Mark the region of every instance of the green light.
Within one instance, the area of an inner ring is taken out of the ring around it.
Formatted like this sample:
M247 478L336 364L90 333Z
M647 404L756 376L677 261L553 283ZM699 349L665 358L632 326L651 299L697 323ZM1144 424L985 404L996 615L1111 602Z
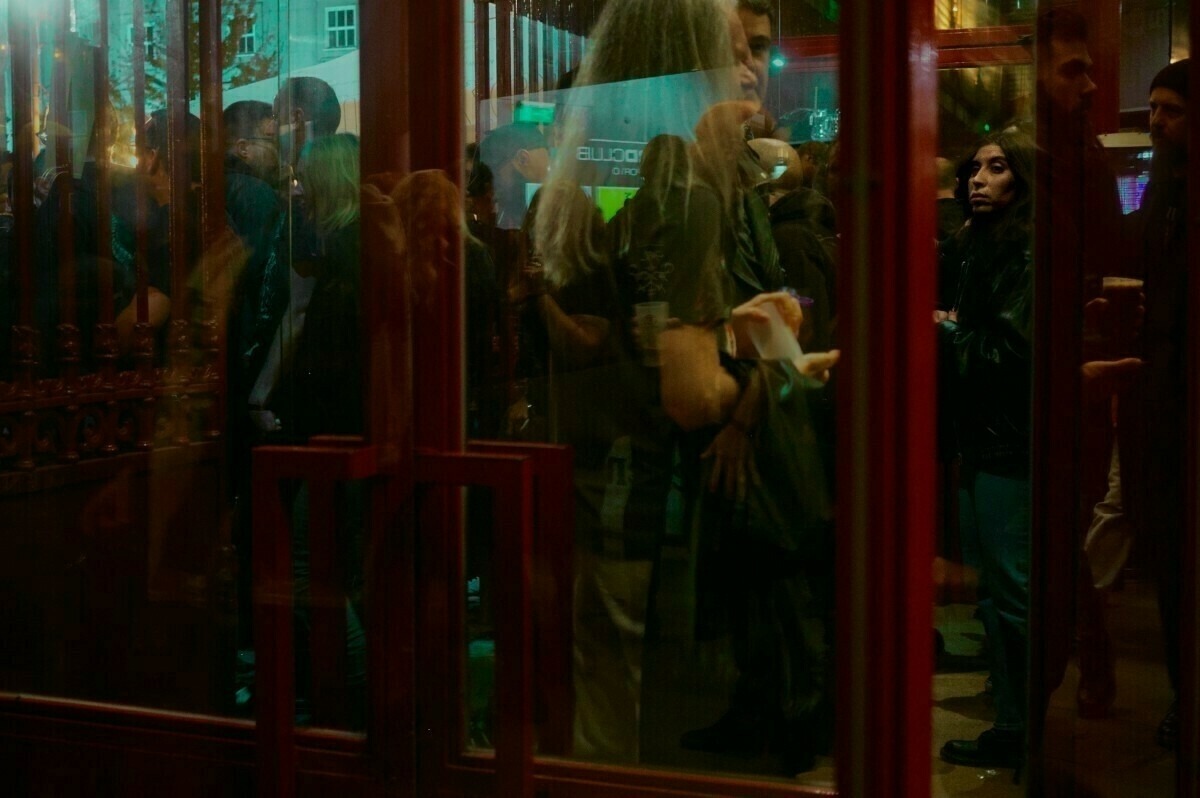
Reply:
M986 134L986 132L990 132L990 128L991 130L990 124L986 123L983 126L983 130Z
M785 66L787 62L782 56L777 56L771 60L772 65L777 68L781 68Z

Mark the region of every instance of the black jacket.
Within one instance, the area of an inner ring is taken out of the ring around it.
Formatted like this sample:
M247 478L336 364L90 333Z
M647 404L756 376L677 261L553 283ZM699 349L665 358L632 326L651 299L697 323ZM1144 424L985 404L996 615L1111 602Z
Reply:
M833 291L834 263L831 251L824 242L832 234L821 217L829 202L811 189L802 188L789 193L777 201L770 209L771 225L781 264L788 277L791 287L801 295L812 299L812 305L803 309L805 315L802 336L806 350L825 351L832 346L831 321L837 310L833 304Z
M1032 260L1029 240L995 240L979 231L967 228L943 244L939 251L944 286L953 286L953 295L946 300L958 319L939 324L943 433L952 432L953 440L943 439L943 448L961 452L965 466L1004 476L1019 477L1028 475L1030 446L1032 283Z

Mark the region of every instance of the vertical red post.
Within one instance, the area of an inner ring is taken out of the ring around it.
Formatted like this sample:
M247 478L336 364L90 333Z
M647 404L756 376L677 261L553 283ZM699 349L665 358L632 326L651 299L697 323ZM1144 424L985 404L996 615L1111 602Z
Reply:
M1093 106L1088 114L1097 133L1112 133L1120 130L1120 62L1122 37L1121 30L1121 0L1080 0L1080 11L1088 21L1088 51L1093 61L1092 80L1103 89L1095 93Z
M368 698L367 737L375 779L390 793L412 794L417 781L415 656L416 620L414 577L415 525L412 502L414 391L412 295L409 277L396 249L398 218L395 206L388 197L364 189L362 208L362 275L367 375L366 392L367 441L383 448L390 475L369 483L368 550L365 578ZM440 85L429 89L436 118L424 120L419 133L413 131L410 108L430 111L410 96L410 73L419 65L432 74L448 60L461 57L451 41L425 40L409 25L425 26L428 17L443 13L443 4L415 6L411 0L392 1L361 3L360 76L361 171L365 181L374 175L410 171L410 151L425 144L424 136L452 133L460 115L447 123L446 108L461 102L461 81L439 98ZM395 58L396 44L407 39L409 58Z
M1187 337L1186 366L1189 370L1186 432L1188 444L1186 471L1181 477L1187 503L1181 559L1180 651L1179 737L1176 793L1183 798L1197 798L1200 794L1200 654L1200 496L1196 481L1200 478L1200 341L1194 326ZM1200 207L1200 182L1195 178L1200 166L1200 115L1194 102L1189 107L1189 161L1187 238L1189 250L1188 264L1200 263L1200 217L1196 212ZM1189 19L1191 50L1189 85L1200 85L1200 61L1195 43L1200 41L1200 0L1189 0ZM1200 281L1193 274L1188 282L1189 324L1195 325L1200 313Z
M931 204L935 191L933 161L936 149L936 51L932 43L932 3L868 3L861 0L841 5L841 176L837 187L841 241L839 318L843 359L839 367L838 537L838 715L836 760L840 795L927 795L930 788L932 646L930 640L932 589L930 575L936 498L935 350L930 311L935 299L935 237Z

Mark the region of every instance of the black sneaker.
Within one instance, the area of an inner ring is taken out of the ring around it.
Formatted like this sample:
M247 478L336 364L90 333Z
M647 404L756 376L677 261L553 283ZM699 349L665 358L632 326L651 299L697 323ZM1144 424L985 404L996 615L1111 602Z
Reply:
M942 760L952 764L974 767L1018 767L1023 757L1024 732L992 729L985 730L976 740L952 740L946 743L941 750L940 755Z

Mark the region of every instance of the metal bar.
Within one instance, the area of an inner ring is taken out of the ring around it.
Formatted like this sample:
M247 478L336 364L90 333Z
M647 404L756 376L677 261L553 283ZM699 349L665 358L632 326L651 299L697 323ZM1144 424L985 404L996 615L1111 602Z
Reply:
M933 170L928 167L936 150L937 55L932 40L932 3L881 4L861 1L842 3L839 54L842 113L841 164L837 193L845 290L839 292L843 360L839 367L837 570L838 608L836 765L839 794L846 796L927 795L930 790L932 646L908 643L928 640L933 588L929 577L936 498L934 390L936 370L933 325L913 308L930 307L935 295L934 230L927 199L934 194ZM914 267L882 274L872 266L879 246Z

